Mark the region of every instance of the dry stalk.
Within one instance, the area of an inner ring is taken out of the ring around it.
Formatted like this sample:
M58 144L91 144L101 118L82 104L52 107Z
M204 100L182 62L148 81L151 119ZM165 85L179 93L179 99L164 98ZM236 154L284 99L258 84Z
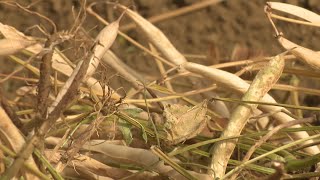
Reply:
M210 68L199 64L188 62L182 65L187 71L207 77L211 79L226 88L238 93L244 94L249 88L249 84L237 76L228 72L220 70L214 68ZM168 42L167 38L159 40L159 37L163 36L157 36L159 33L157 28L153 27L153 25L145 20L135 12L127 10L127 14L134 20L143 31L145 33L152 33L147 35L151 42L155 42L157 39L161 42ZM183 56L175 49L169 49L172 45L168 46L160 45L156 48L163 48L158 50L171 61L177 65L181 62L184 61L183 58L178 61L174 58ZM272 115L277 121L279 123L283 123L294 120L293 118L284 113L277 113ZM268 112L276 112L280 111L285 108L270 106L262 105L258 107L260 107L263 111ZM304 132L295 132L291 134L294 139L299 139L309 137L308 133ZM312 154L316 154L319 152L319 148L315 146L304 149L308 152ZM266 94L262 100L263 102L276 103L276 102L270 95ZM305 143L313 142L311 140ZM299 125L294 126L299 128Z
M98 110L95 113L97 117L96 118L85 130L82 134L73 141L71 146L69 148L64 155L64 157L68 159L66 163L61 163L64 161L60 161L56 167L56 168L58 172L62 172L66 166L68 166L70 163L80 150L83 145L90 140L91 136L95 133L100 125L106 117L107 116L109 116L114 113L117 109L117 102L113 101L111 98L111 92L110 90L106 92L110 93L104 97L100 100L94 95L96 100ZM105 116L102 114L106 114Z
M56 40L53 35L51 38L49 38L45 44L45 49L49 50L43 54L41 59L40 70L40 75L38 85L38 93L37 110L39 111L40 117L43 121L46 117L46 113L48 106L48 99L51 89L51 63L53 54L53 50L55 46L54 43L56 43Z
M26 144L24 149L19 153L19 155L4 175L4 178L10 179L16 175L25 159L29 158L32 153L34 149L42 140L48 131L59 117L61 114L69 104L69 103L73 101L76 96L82 80L90 76L92 72L89 68L93 60L99 61L104 53L109 49L116 37L118 29L119 18L116 22L105 28L98 36L98 41L95 45L92 52L84 57L84 60L81 60L76 67L69 78L60 91L56 99L48 109L44 120L42 124L37 131ZM110 36L111 33L114 36ZM90 58L89 60L86 58ZM107 37L104 36L107 35Z
M111 46L115 40L117 36L117 32L119 27L119 23L123 14L117 20L104 28L98 35L96 39L96 43L92 54L89 61L89 65L85 74L84 80L88 79L95 71L100 61L103 56ZM101 109L105 106L112 108L112 104L104 104L109 103L110 99L107 99L107 101L103 100L103 104L99 103L99 109L97 119L88 127L86 132L81 137L76 140L68 151L67 150L66 156L70 158L68 160L66 164L59 163L57 167L58 172L61 172L70 162L80 149L85 142L89 140L89 139L95 131L104 118L100 114ZM50 108L49 112L53 110L59 102L64 95L63 90L58 95L56 100ZM68 90L68 86L69 78L65 85ZM111 94L110 88L107 92ZM71 79L70 83L73 81ZM107 97L110 98L111 96Z
M290 94L290 100L292 104L292 105L296 106L300 106L299 96L299 92L297 91L291 91ZM299 87L300 80L299 79L297 76L292 76L290 82L290 84L294 87ZM300 109L296 109L294 112L295 115L300 118L303 118L303 111Z
M73 100L76 95L82 79L84 78L86 72L89 65L89 61L82 61L78 65L74 72L71 76L66 83L68 85L67 90L63 89L59 92L64 91L63 96L59 99L60 101L56 104L54 108L48 108L47 116L43 123L39 128L35 135L32 136L25 146L24 149L20 152L18 157L13 163L4 175L5 178L9 179L13 177L19 171L24 160L28 158L33 152L34 148L41 142L43 137L45 136L48 131L59 117L62 112L69 104Z
M161 79L165 79L167 75L166 76L166 71L162 62L156 59L155 60L155 61L157 65L161 75ZM170 90L172 92L174 92L173 88L170 82L171 81L165 81L165 83L164 81L165 85L169 91ZM149 44L151 51L157 54L159 53L157 51L152 44Z
M244 65L248 65L246 66L252 65L258 63L270 61L271 57L266 57L261 60L258 60L260 61L250 59L238 61L233 62L229 62L217 64L209 66L209 67L219 69L223 69L223 68L239 66ZM294 60L297 58L293 55L286 55L284 57L286 61ZM288 73L293 73L293 74L297 73L297 70L293 70L293 71L289 68L284 71ZM179 74L183 75L188 75L191 73L189 72L184 72ZM312 75L311 73L310 75Z
M52 67L57 71L65 75L69 76L72 74L73 68L71 68L76 66L71 63L68 63L69 61L58 49L54 49L54 51L52 59ZM8 39L16 39L22 42L27 41L35 41L34 38L26 36L25 35L14 28L10 26L6 25L4 25L0 23L0 30L3 35ZM87 86L91 88L94 92L100 95L102 95L102 88L99 84L97 80L91 77L86 81ZM36 54L40 53L43 49L41 43L37 43L33 45L26 48L26 49L34 54ZM120 99L120 95L118 95L115 91L112 95L114 99L118 100ZM27 68L31 68L31 66L27 64L21 63L19 63L29 67ZM32 68L35 69L33 70L38 72L37 68Z
M247 101L260 101L277 81L280 77L282 73L284 67L284 63L283 54L276 56L270 61L268 65L257 74L254 80L242 98L242 100ZM228 141L219 142L215 144L212 153L211 168L214 173L210 172L213 178L219 177L220 179L225 173L226 169L229 159L231 156L236 145L237 140L226 140ZM240 104L232 113L229 122L223 132L221 136L222 138L240 135L250 116L253 110L257 108L257 105L251 104Z
M135 87L137 88L142 84L137 81L143 82L143 79L141 75L133 69L129 67L129 66L122 62L122 60L118 57L110 50L108 50L103 56L101 60L109 66L111 67L125 79ZM60 64L64 62L62 60L61 63L57 64L53 64L57 66L63 65L66 69L72 69L67 65ZM87 35L85 35L86 40L88 41L92 41L92 39ZM94 85L92 85L91 88L96 89L98 88ZM90 78L87 81L91 82L94 79ZM119 98L112 98L115 99L121 99Z
M137 24L147 37L154 46L162 53L164 57L168 59L176 65L180 65L186 62L188 62L187 61L184 56L177 51L177 50L171 43L167 38L158 28L154 26L148 21L135 12L127 8L127 13L126 14ZM117 5L123 10L124 10L126 9L126 7L121 5Z
M168 101L170 100L182 98L189 96L190 96L203 93L210 91L211 91L217 88L216 84L215 86L214 84L213 86L201 89L195 90L190 91L182 93L168 92L169 95L168 95L164 97L153 98L149 98L144 100L145 99L131 99L127 98L122 102L127 103L144 103L146 100L148 103L155 102ZM157 90L150 87L148 88L155 90Z
M99 64L99 62L100 60L107 51L111 45L112 45L116 38L118 33L119 25L121 19L125 12L123 12L119 18L115 21L108 25L103 29L101 30L96 38L96 42L94 49L94 53L90 60L90 65L88 69L84 80L86 81L89 77L91 77L96 70Z
M161 61L162 62L172 67L176 66L175 65L167 60L156 54L155 54L152 52L147 48L146 48L142 45L127 35L120 31L119 30L118 34L134 45L145 52ZM94 16L95 17L104 24L106 25L110 24L106 21L100 16L95 12L93 11L92 6L96 4L97 3L92 3L87 9L88 13ZM129 9L125 8L127 7L121 6L128 11Z
M312 118L308 118L300 119L292 121L282 124L279 125L274 128L265 135L250 148L247 152L245 156L242 161L242 163L248 161L256 149L277 133L282 129L285 128L290 127L297 124L311 123L314 122L314 118L310 117ZM239 172L242 168L241 167L237 167L232 170L232 172L229 172L228 175L224 176L224 178L229 178L227 179L233 180L237 177ZM234 173L233 175L231 174ZM232 177L229 177L230 176Z
M109 51L106 52L102 59L102 61L114 69L120 75L137 89L138 89L141 87L141 83L139 83L144 81L144 80L142 76L137 72L133 69L131 68L120 60L113 52L109 50Z
M19 151L23 150L23 145L24 147L25 142L24 138L19 130L12 122L11 120L2 108L0 106L0 115L1 121L0 125L1 139L8 143L7 146L11 148L17 155ZM28 157L23 160L26 162L33 168L39 171L36 164L33 159L32 157ZM29 173L26 173L27 178L34 179L39 179L33 175ZM5 178L5 176L2 176L2 178Z
M160 161L158 157L153 153L149 150L137 148L127 147L127 146L102 143L92 146L90 141L83 146L83 149L96 152L102 153L106 157L110 158L112 160L120 163L138 165L136 166L146 167L148 170L157 172L157 173L169 176L175 178L182 178L184 177L177 172L170 166L164 164L164 162ZM191 171L187 171L195 177L199 177L199 179L211 179L206 175L205 175Z
M238 93L243 94L248 90L249 86L249 84L244 81L244 80L237 76L228 72L217 69L214 69L209 67L194 63L188 63L184 64L184 68L189 71L193 73L200 74L203 76L213 80L218 84L234 92ZM280 112L280 113L273 114L272 117L276 119L277 123L279 124L294 120L293 118L286 114L281 112L281 111L285 109L281 107L270 106L264 105L260 105L259 108L263 110L265 112ZM304 132L295 132L289 134L295 139L299 139L309 137L308 133ZM276 102L270 95L266 94L262 99L261 102L271 103L275 104ZM314 147L310 147L305 149L308 153L315 154L319 153L319 149L315 146ZM301 127L298 125L294 126L297 127Z
M287 50L292 49L292 53L297 57L313 68L319 70L320 68L320 64L319 60L320 56L317 52L307 48L298 45L290 41L283 37L283 33L279 31L278 30L272 19L272 14L271 10L274 9L288 13L306 20L311 22L313 24L318 24L320 20L320 16L310 11L297 6L292 5L283 3L272 2L268 2L266 6L265 7L265 12L276 34L279 43ZM292 19L293 22L298 21Z
M37 41L24 39L1 39L0 42L0 56L4 56L13 54L22 50L37 43Z
M30 65L30 64L37 56L37 54L32 56L21 65L23 66L21 66L15 70L5 77L6 78L1 79L0 84L5 82L6 81L10 79L16 74L21 71L29 65Z
M124 169L112 167L104 164L90 157L80 154L79 154L76 159L72 160L72 161L69 166L75 168L75 170L78 170L78 168L82 168L90 171L97 175L104 176L115 179L119 179L127 177L132 175L136 178L139 177L139 174L135 175L134 173ZM61 151L52 155L53 151L49 150L48 150L44 153L49 157L58 157L54 160L51 162L56 163L58 163L58 161L60 154L61 154L65 153ZM147 173L140 173L141 177L150 176L153 174L145 172Z

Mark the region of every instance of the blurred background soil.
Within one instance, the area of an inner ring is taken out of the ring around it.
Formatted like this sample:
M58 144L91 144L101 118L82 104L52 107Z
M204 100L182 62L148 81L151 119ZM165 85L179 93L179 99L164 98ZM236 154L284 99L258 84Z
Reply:
M189 58L190 61L194 61L209 65L219 62L227 62L231 60L237 60L264 55L274 55L283 51L274 37L274 33L264 13L265 0L226 0L226 1L177 17L162 21L156 24L170 40L179 51L187 55L200 55L200 58ZM72 7L79 8L79 4L77 0L47 0L43 1L33 0L19 0L18 2L25 6L36 3L31 9L36 11L50 18L56 23L59 30L67 30L74 24L74 15L72 12ZM157 73L156 67L152 58L128 43L123 38L118 38L112 49L122 60L138 71L146 75ZM128 5L135 5L136 10L146 18L165 13L199 2L198 0L121 0L118 2ZM48 24L36 16L6 5L0 4L0 21L1 23L10 25L27 34L41 36L37 30L33 29L27 31L31 26ZM309 27L281 22L276 22L279 28L287 38L300 45L316 50L320 50L320 43L318 43L318 38L320 34L319 30L313 27ZM102 23L92 16L88 14L84 26L91 36L95 37L99 31L104 27ZM297 5L311 10L317 13L320 11L320 2L316 0L281 0L284 2ZM120 14L109 5L103 4L99 4L95 9L100 15L109 21L116 19ZM15 66L7 60L0 58L0 73L5 74L11 73ZM143 44L148 47L142 34L134 29L126 32L126 33ZM240 48L247 52L243 57L231 58L235 48ZM125 18L120 24L124 25L130 22L129 18ZM8 88L15 84L7 84ZM88 4L94 1L88 0Z

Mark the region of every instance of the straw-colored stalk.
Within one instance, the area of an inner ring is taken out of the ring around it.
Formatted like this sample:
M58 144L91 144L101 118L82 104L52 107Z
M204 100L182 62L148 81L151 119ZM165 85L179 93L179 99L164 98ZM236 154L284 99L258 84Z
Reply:
M98 161L91 157L81 154L79 154L76 159L72 160L72 161L69 166L70 168L74 169L75 173L86 174L89 172L93 173L95 177L90 177L95 179L98 178L106 178L106 177L114 179L120 179L125 178L129 176L133 176L133 178L139 178L141 179L142 177L147 178L157 176L157 174L156 173L148 172L141 173L136 174L135 172L131 172L128 170L120 168L112 167L102 163L102 162ZM58 163L59 159L61 158L61 154L65 153L64 151L56 152L54 154L52 150L46 150L45 153L47 157L54 157L54 159L50 162L55 164ZM63 171L63 175L64 174L68 171ZM81 171L78 170L81 169ZM62 139L58 140L59 141Z
M55 49L53 54L52 61L52 65L53 69L67 76L69 76L72 74L74 65L57 49ZM35 42L35 40L31 37L25 36L24 34L17 30L13 27L6 25L0 23L0 31L4 36L6 38L10 40L11 42L11 39L16 39L20 41L21 42L27 41L28 42ZM102 95L102 88L96 79L92 77L88 77L86 81L84 81L87 85L93 92L97 94ZM43 49L42 44L38 42L38 43L32 45L27 47L26 49L34 54L36 54L40 53ZM114 93L113 91L112 98L118 100L122 96L118 95L115 91ZM109 56L107 52L105 56ZM92 64L93 67L97 64ZM106 91L109 89L105 87Z
M154 171L160 174L166 175L174 179L183 179L184 177L176 171L170 166L165 164L163 161L159 161L159 157L149 150L138 148L134 148L126 146L120 145L112 144L107 141L103 140L92 140L87 142L82 146L82 150L91 151L91 152L100 153L96 155L102 158L97 158L103 162L103 157L107 157L111 160L123 164L131 164L142 167L148 167L150 171ZM199 179L210 180L210 176L192 171L187 171L191 174ZM47 144L56 145L60 140L59 138L49 137L45 139ZM96 146L92 146L93 143Z
M165 57L177 65L180 65L186 62L188 62L187 61L184 56L180 53L178 51L171 43L167 38L158 28L153 25L148 21L138 14L122 5L118 5L121 9L126 10L126 14L138 25L147 37L151 42L163 55Z
M293 49L291 50L292 54L293 54L305 63L309 65L311 67L317 70L319 70L320 68L320 63L319 58L320 60L320 54L315 51L312 50L298 45L292 42L281 36L278 37L278 42L286 49L288 50Z
M135 12L127 9L127 14L142 30L153 45L169 60L177 65L181 65L185 70L197 74L210 79L215 82L219 85L224 87L232 91L240 94L244 94L248 89L250 85L239 77L231 73L221 70L194 63L188 62L181 64L184 60L177 61L175 57L182 57L181 53L176 50L175 48L171 49L172 45L166 45L171 42L164 36L157 36L160 34L164 35L161 31L138 14ZM279 124L282 123L294 120L293 118L288 115L279 111L284 110L286 108L264 105L260 105L259 108L265 112L281 112L271 115ZM309 137L308 133L304 132L294 132L289 134L295 139L300 139L304 138ZM307 152L311 154L316 154L320 152L318 147L314 146L303 149ZM271 103L277 103L270 95L266 94L261 101ZM305 142L306 143L314 142L312 140ZM293 127L301 127L297 125Z
M231 73L221 70L194 63L189 62L184 65L185 69L193 73L199 74L207 78L211 79L221 86L234 92L240 94L244 94L248 89L250 85L245 81L239 77ZM271 106L265 105L259 105L259 108L265 112L270 112L275 120L276 120L277 124L286 123L295 119L284 113L280 111L286 109L282 107ZM294 139L300 139L304 138L309 137L308 133L302 131L300 132L293 132L289 135ZM267 93L261 100L261 102L272 103L278 103ZM311 154L315 154L319 153L319 148L315 146L303 149L307 152ZM311 144L312 140L305 142ZM293 127L301 127L299 124ZM271 112L280 112L278 113L273 113Z
M29 46L33 45L37 43L36 41L25 40L19 39L1 39L0 42L0 56L4 56L13 54L22 50L23 49L27 48Z
M96 39L96 43L94 46L93 51L90 57L88 67L86 70L85 76L83 77L82 81L85 81L91 77L96 70L102 57L108 50L116 39L119 26L119 23L121 19L122 15L118 18L118 19L104 28L98 35ZM81 71L82 67L87 60L81 60L76 67L72 73L69 78L61 89L55 100L52 104L48 109L48 115L54 112L56 107L61 103L62 99L66 97L69 90ZM57 167L56 166L58 172L60 172L66 167L68 163L64 164L60 162ZM69 154L72 159L74 154Z
M258 72L258 73L247 91L242 98L243 101L260 101L277 81L281 75L284 67L284 60L283 55L279 55L272 59L269 63L265 68ZM218 177L222 177L225 173L228 162L233 152L236 145L237 139L222 141L215 144L212 153L212 158L211 165L212 171L208 172L215 172L211 174L214 178ZM242 131L254 109L256 109L258 105L256 104L239 104L236 108L232 113L228 123L221 136L222 138L240 135Z
M0 108L0 117L1 121L0 125L1 139L5 142L6 146L10 147L15 153L18 153L23 147L25 143L25 142L24 138L19 130L12 122L11 120L1 106ZM26 162L32 166L33 168L38 170L37 166L32 157L30 155L30 157L26 159ZM39 179L35 176L27 172L23 172L26 176L27 179Z
M109 51L106 52L102 58L102 61L115 70L120 75L126 80L134 86L134 88L138 89L141 88L142 84L139 82L143 82L144 80L140 74L133 69L131 68L120 60L113 52L109 50Z
M298 59L303 61L310 66L315 69L319 70L320 68L320 60L319 62L320 55L316 52L310 49L300 46L299 45L292 42L283 37L283 33L279 31L278 30L275 24L272 19L273 18L294 23L302 24L306 25L317 26L319 27L320 17L319 15L313 12L303 8L293 5L284 3L274 2L267 2L266 6L265 11L272 26L277 36L278 40L278 41L284 48L288 50L290 49L293 54L297 57L299 57ZM287 13L305 20L305 21L298 20L281 16L275 15L271 12L272 10L283 11L281 12Z
M85 77L84 80L86 80L93 75L93 74L96 70L99 64L101 59L116 39L118 33L119 25L121 19L123 15L123 13L117 20L111 23L103 29L101 30L96 39L95 43L92 57L90 59L90 65L88 69Z

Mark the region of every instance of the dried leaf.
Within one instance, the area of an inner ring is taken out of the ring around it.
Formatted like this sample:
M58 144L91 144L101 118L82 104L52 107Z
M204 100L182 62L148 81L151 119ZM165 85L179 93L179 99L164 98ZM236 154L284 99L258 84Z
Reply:
M204 100L203 102L191 108L187 106L185 106L178 104L172 104L174 105L169 104L165 105L163 114L166 121L164 125L165 129L167 133L167 140L172 144L176 144L185 140L190 139L198 135L204 128L207 122L208 116L206 116L207 108L207 100Z

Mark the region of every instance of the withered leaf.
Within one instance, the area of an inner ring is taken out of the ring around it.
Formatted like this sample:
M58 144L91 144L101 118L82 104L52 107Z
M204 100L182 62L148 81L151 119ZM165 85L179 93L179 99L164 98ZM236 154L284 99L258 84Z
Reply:
M163 115L166 121L164 125L164 128L167 133L167 141L171 144L176 144L185 140L190 139L198 135L202 131L206 124L206 122L210 117L206 115L207 109L207 100L204 101L193 107L177 104L172 104L174 105L169 104L165 105L164 111Z

